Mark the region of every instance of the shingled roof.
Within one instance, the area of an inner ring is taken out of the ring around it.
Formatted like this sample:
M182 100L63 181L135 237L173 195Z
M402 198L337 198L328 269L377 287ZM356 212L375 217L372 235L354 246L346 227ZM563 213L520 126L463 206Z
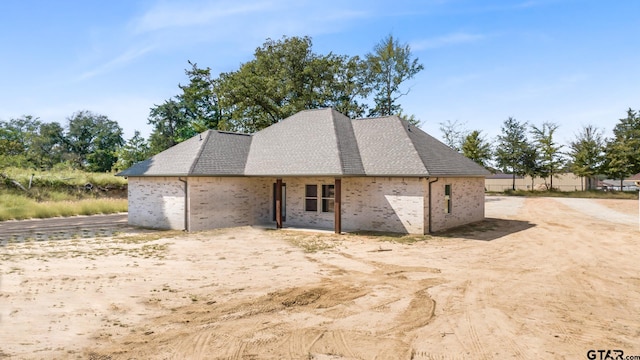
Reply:
M485 176L489 174L486 170L419 129L396 116L353 120L332 109L303 111L251 135L209 130L162 152L119 173L118 176Z

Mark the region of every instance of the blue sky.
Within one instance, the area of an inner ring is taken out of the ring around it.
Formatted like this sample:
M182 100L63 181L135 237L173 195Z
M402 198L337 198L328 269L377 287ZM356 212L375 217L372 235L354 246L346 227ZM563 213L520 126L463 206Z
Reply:
M607 136L629 107L640 109L640 1L632 0L506 0L342 1L246 0L225 1L192 0L188 1L148 0L133 1L3 0L0 4L0 119L5 120L27 114L63 124L76 111L87 110L106 115L120 124L128 139L137 128L147 137L152 128L146 123L150 108L179 93L178 84L187 82L184 73L188 60L212 69L214 74L238 69L240 64L252 59L254 50L268 38L278 39L284 36L312 36L315 52L362 56L371 51L374 45L390 33L409 45L426 69L406 84L412 91L400 100L406 113L413 114L423 122L422 129L440 138L439 124L448 120L465 123L465 128L482 130L489 140L499 133L502 123L509 116L538 125L548 120L560 125L556 139L563 144L571 141L583 125L592 124L602 128Z

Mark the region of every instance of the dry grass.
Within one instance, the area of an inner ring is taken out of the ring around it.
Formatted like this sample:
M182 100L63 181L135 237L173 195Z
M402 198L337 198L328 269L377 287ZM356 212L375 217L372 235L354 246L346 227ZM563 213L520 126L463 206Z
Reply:
M64 216L85 215L108 214L126 212L128 208L127 199L86 199L74 201L62 200L64 201L53 201L39 202L35 200L24 196L13 194L2 194L0 197L0 221L11 220L19 220L33 218L46 218Z

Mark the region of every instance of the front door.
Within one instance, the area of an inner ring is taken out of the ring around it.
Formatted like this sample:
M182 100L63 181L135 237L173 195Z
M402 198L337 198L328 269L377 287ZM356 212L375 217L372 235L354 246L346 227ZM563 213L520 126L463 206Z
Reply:
M286 221L286 184L282 182L282 206L281 204L282 210L282 222ZM272 220L276 222L276 183L273 184L272 209L272 215L273 213Z

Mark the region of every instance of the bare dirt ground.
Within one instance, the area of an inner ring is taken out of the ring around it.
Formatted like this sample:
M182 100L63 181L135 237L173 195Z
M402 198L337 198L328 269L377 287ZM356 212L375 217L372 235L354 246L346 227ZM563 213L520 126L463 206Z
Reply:
M589 349L622 349L625 355L640 355L640 255L637 200L586 200L578 203L550 198L487 197L485 222L430 237L403 237L354 235L238 228L192 234L169 232L118 235L104 238L29 242L0 246L0 358L33 359L403 359L586 359ZM614 221L636 217L634 222Z

